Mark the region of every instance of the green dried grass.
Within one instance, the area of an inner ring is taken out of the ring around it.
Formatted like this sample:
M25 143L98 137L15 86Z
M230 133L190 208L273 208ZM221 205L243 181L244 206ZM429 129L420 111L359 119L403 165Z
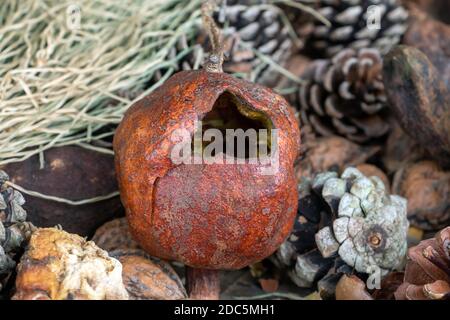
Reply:
M114 135L112 130L97 131L107 124L119 124L125 110L136 100L152 91L173 73L179 60L187 51L172 59L168 57L169 49L184 35L188 40L194 37L199 24L201 0L114 0L55 1L51 0L5 0L0 3L0 165L23 160L52 147L73 144L87 145L87 143ZM76 3L81 9L81 29L72 31L67 25L66 8ZM149 83L158 69L164 71L164 77L149 87ZM110 149L97 146L98 151L111 152Z

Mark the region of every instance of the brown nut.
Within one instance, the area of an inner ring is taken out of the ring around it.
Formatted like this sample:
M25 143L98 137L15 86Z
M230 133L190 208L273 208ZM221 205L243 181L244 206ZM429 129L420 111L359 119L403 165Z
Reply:
M106 223L99 228L97 230L92 238L96 245L105 250L109 252L120 249L138 249L140 248L138 244L132 237L129 231L128 223L125 217L115 219Z
M179 261L191 267L210 269L238 269L269 256L287 237L294 221L297 205L296 185L293 164L299 153L300 136L298 125L293 112L285 100L267 88L244 81L222 73L210 73L203 71L188 71L176 74L150 95L139 101L130 108L118 128L114 140L116 168L121 194L132 234L143 248L152 255L163 259ZM225 113L232 124L234 120L251 128L278 129L278 153L279 165L276 174L263 174L261 170L268 166L261 164L174 164L170 156L177 141L172 141L175 129L185 129L191 137L196 130L197 119L221 119L221 113Z

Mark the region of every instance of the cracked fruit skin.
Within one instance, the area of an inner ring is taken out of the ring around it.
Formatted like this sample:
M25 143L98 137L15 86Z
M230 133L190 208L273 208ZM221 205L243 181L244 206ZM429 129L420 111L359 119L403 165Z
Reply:
M191 267L211 269L237 269L262 259L273 253L289 234L296 214L298 197L296 187L293 164L298 155L300 144L300 135L297 121L291 108L284 99L269 89L222 73L208 73L204 71L187 71L176 74L150 95L135 103L127 112L118 128L114 139L115 161L122 201L125 207L131 233L145 250L152 255L165 259L179 261ZM172 140L173 131L184 127L192 136L195 130L195 121L203 118L213 107L215 103L225 93L237 98L250 109L250 114L259 113L272 128L278 129L279 170L274 175L262 175L263 164L174 164L171 160L171 151L175 144Z

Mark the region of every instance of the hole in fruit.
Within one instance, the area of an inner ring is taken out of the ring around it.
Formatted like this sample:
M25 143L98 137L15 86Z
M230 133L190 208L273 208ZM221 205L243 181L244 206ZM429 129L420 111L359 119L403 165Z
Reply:
M264 155L270 156L271 146L271 130L273 126L272 122L266 114L253 108L241 98L236 96L229 92L223 92L216 101L211 111L204 115L201 121L201 134L198 127L192 142L192 149L195 153L195 141L198 141L198 147L201 151L203 156L214 156L221 152L229 156L236 158L247 159Z

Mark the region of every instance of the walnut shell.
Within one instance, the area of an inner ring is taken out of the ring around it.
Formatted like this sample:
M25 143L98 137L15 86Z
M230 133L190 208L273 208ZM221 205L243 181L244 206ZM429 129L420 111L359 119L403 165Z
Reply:
M407 165L395 173L393 184L393 189L394 193L401 195L408 199L408 218L412 225L427 230L437 230L446 226L450 223L450 172L445 171L432 161L422 161L417 163Z
M16 282L16 292L12 299L22 300L105 300L128 299L128 295L122 282L122 267L119 261L108 256L107 252L99 248L91 241L87 241L80 237L55 228L42 228L32 234L29 245L18 266L18 272Z
M150 95L135 103L127 112L116 132L114 144L116 167L121 194L132 234L149 254L167 260L179 261L191 267L210 269L238 269L269 256L280 245L290 232L297 209L297 194L293 191L296 187L293 165L300 149L300 133L294 113L285 100L267 88L220 73L210 73L203 71L184 71L176 74ZM244 118L254 120L259 116L264 128L268 127L278 129L278 142L279 166L275 174L264 175L261 171L268 166L261 164L173 164L170 155L177 141L172 140L175 129L185 129L191 137L196 131L196 121L217 109L228 111L236 107ZM247 115L240 111L246 107Z
M117 250L112 252L111 255L119 260L122 264L122 272L123 282L131 300L178 300L188 298L185 289L180 279L168 262L150 256L141 250L130 250Z
M99 228L97 230L91 240L95 242L97 246L109 252L120 249L139 249L140 247L138 243L133 239L130 233L128 223L125 217L115 219L106 223Z

